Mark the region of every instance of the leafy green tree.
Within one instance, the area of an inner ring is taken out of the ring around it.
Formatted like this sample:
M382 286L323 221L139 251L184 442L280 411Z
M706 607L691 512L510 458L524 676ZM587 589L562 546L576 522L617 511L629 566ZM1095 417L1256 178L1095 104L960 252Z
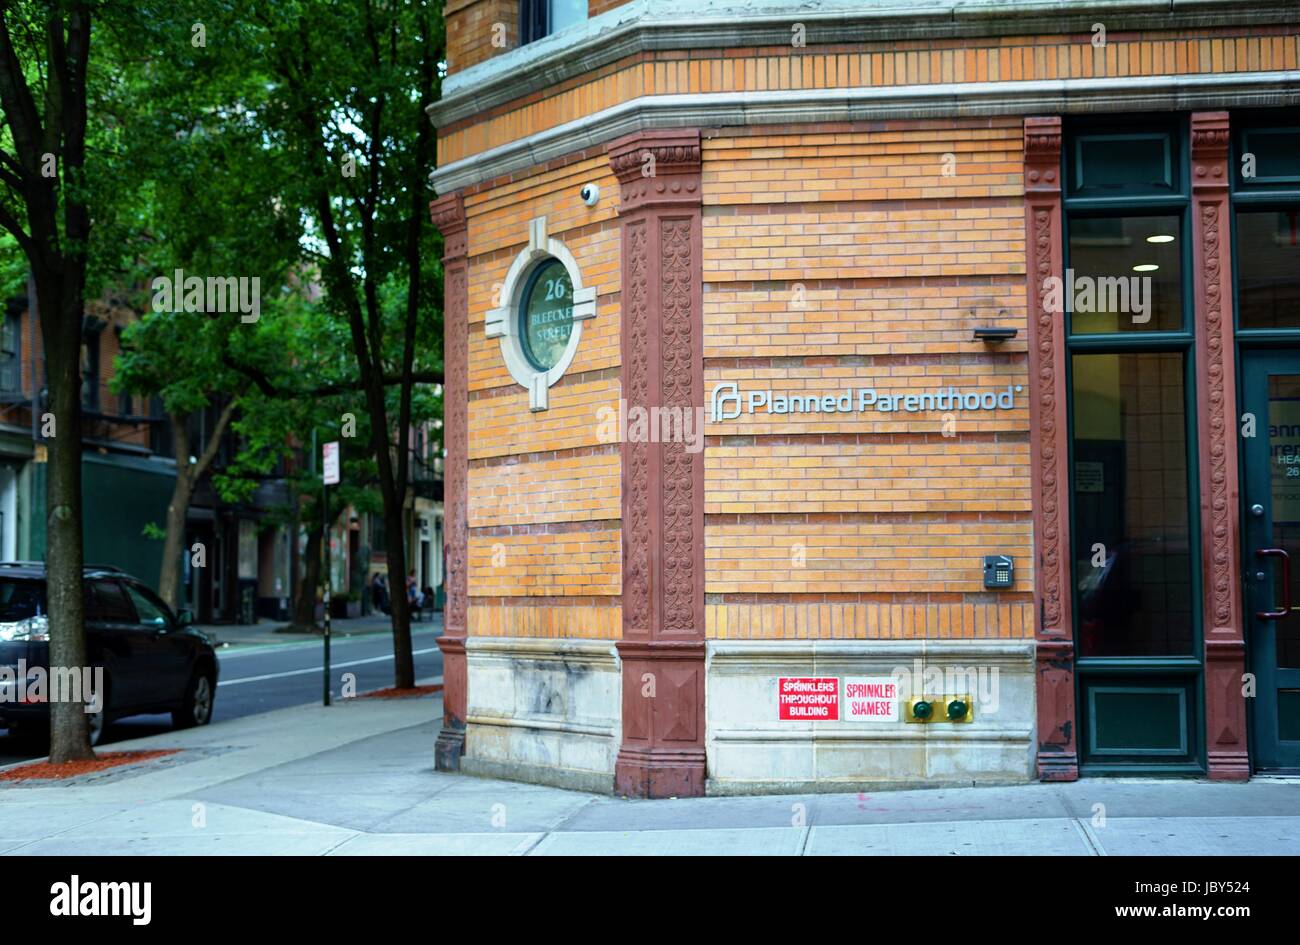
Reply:
M213 478L222 498L231 502L246 500L283 460L289 468L280 476L288 487L289 503L268 511L267 520L306 534L302 578L294 592L291 625L296 631L313 629L317 589L322 585L322 551L327 522L331 528L346 507L365 513L379 513L383 506L377 490L376 463L369 450L370 434L364 400L354 388L355 365L350 355L346 327L320 305L304 303L296 317L284 324L291 325L294 345L291 357L293 374L314 378L317 383L310 394L296 391L290 383L271 386L269 377L262 375L273 394L250 397L234 426L242 447L233 463ZM323 480L318 458L321 443L334 440L341 444L341 483L329 490L329 507L322 516ZM313 431L317 459L308 452L313 446Z
M304 251L320 270L326 308L347 326L356 370L354 387L364 396L388 542L387 555L390 587L404 588L407 563L402 517L411 473L410 436L416 417L416 382L441 382L441 314L435 300L440 271L440 238L427 223L428 177L434 158L434 137L425 110L438 96L444 45L443 27L430 2L383 3L349 0L324 5L303 0L257 1L232 9L217 2L207 8L208 37L224 37L219 60L232 68L250 70L266 81L266 102L253 116L268 141L282 147L296 170L283 198L305 219ZM393 593L395 686L414 685L409 606L404 593ZM269 396L276 390L244 366L251 379Z
M177 605L187 512L196 486L208 472L233 419L257 393L246 375L230 366L241 362L271 376L289 367L294 359L292 318L303 308L298 302L306 288L298 277L300 218L286 210L281 196L290 168L248 115L264 104L265 83L249 72L203 68L207 38L204 25L192 18L197 11L178 5L161 17L147 34L144 59L129 58L102 106L114 125L132 128L128 159L121 162L119 181L134 197L132 256L119 278L129 284L142 319L128 328L113 380L116 390L161 399L174 446L177 475L166 519L159 592L171 606ZM239 286L243 303L256 291L256 311L237 311L233 300L204 291L198 305L174 305L187 294L167 290L195 277L217 290ZM192 417L211 406L219 411L201 442L191 441Z
M18 2L0 8L0 98L4 127L0 149L0 226L12 236L27 258L35 286L47 363L49 406L56 427L49 441L47 472L47 568L50 669L80 667L86 663L82 570L80 349L87 279L92 200L97 184L94 165L87 166L87 120L91 19L91 4ZM51 761L62 762L93 757L83 705L66 700L51 701Z

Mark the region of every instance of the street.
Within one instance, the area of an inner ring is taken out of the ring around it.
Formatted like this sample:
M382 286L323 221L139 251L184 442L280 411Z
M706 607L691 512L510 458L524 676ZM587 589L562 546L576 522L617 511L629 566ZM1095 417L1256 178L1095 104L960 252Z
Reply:
M286 707L321 702L322 643L318 636L286 643L247 644L218 648L219 679L212 726L226 721ZM393 685L392 640L389 632L375 632L332 639L330 647L334 697L340 694L344 673L355 674L355 693L360 694ZM122 719L107 726L101 745L170 732L173 723L169 715L143 715ZM442 675L442 656L434 641L441 630L436 625L423 629L417 624L412 636L416 680L425 680ZM7 732L0 739L0 766L42 756L42 746L10 739Z

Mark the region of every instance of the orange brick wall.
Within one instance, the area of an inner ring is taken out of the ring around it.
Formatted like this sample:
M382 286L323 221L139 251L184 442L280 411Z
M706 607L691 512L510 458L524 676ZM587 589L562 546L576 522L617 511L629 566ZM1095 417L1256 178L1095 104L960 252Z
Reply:
M617 595L620 590L620 532L616 529L605 528L600 530L514 535L471 533L469 544L469 592L471 596L500 596L515 597L565 595Z
M616 184L602 153L467 193L469 257L469 595L470 635L613 639L621 633L620 459L617 445L600 424L618 411L620 251ZM530 220L545 215L549 236L563 241L579 263L584 284L597 288L596 318L584 322L577 354L562 380L550 389L548 410L531 413L527 391L516 383L505 368L499 340L485 338L486 312L502 303L504 281L515 258L527 246ZM578 196L582 185L595 182L605 195L596 207L587 207Z
M471 527L591 520L613 520L619 518L620 460L615 446L604 452L563 453L548 459L544 454L535 455L526 462L471 466L469 473L469 519Z
M710 636L717 639L976 639L980 638L1019 639L1033 638L1033 602L1020 602L1007 605L994 604L934 603L902 604L868 602L864 603L778 604L711 604L705 607Z
M706 514L797 513L842 513L1031 511L1031 494L1024 472L1029 462L1029 443L1013 436L1000 441L900 435L895 442L870 442L860 447L854 442L817 442L773 436L757 438L754 445L717 445L709 447L706 458Z
M784 392L826 393L870 385L880 392L1015 389L1015 409L989 412L752 416L709 426L706 459L706 612L710 637L1031 637L1033 569L1029 462L1021 116L946 121L896 121L789 128L703 128L705 390L724 380ZM599 419L619 401L619 236L616 186L601 148L466 189L469 222L471 575L475 633L617 637L619 464L617 449L603 440ZM645 95L1274 70L1300 66L1300 38L1278 30L1228 27L1203 31L1112 35L1104 48L1091 47L1088 36L1001 37L829 47L691 51L613 63L439 130L439 161L445 164ZM542 413L529 414L527 393L507 376L497 342L483 337L483 320L538 214L578 257L587 284L597 286L597 318L585 325L577 357ZM466 39L488 21L489 0L477 0L448 13L460 17L460 68L483 50ZM1011 553L1017 564L1014 589L990 593L982 587L982 555ZM972 327L990 324L1021 328L1020 337L993 349L971 340ZM576 193L591 181L605 194L597 208L585 208Z
M444 8L447 50L447 69L449 74L471 67L498 53L515 48L518 43L518 0L448 0ZM504 46L493 46L495 24L501 24L505 29L496 33L504 38Z
M1092 33L1063 36L1022 36L918 40L853 45L700 50L677 54L659 53L652 62L632 57L568 81L542 95L534 94L440 129L438 148L440 166L641 96L684 93L899 86L958 82L1038 80L1290 70L1300 69L1300 36L1285 28L1243 26L1193 31L1109 34L1105 47L1091 46Z
M871 131L827 126L792 135L772 129L714 133L704 141L706 389L728 380L747 390L820 394L873 386L880 394L940 390L1014 390L1014 408L999 411L777 415L757 413L710 425L706 464L706 628L712 638L1019 638L1032 636L1032 529L1030 489L1020 120L1002 118L949 122L884 122ZM983 589L982 557L990 553L1012 554L1018 563L1012 591L995 593ZM1016 325L1022 335L994 350L971 340L975 324Z
M1026 550L1032 538L1030 521L986 521L979 517L954 519L923 514L900 522L846 517L814 518L805 522L711 524L707 534L708 591L715 594L889 594L972 593L982 591L981 549ZM1023 571L1018 575L1020 587L1027 591L1029 586Z

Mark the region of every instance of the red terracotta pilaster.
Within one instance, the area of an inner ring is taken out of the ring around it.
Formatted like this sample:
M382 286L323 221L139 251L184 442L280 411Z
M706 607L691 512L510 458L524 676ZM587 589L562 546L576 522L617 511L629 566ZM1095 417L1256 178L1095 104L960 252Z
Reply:
M430 206L432 222L444 235L444 424L446 456L444 463L444 519L446 580L447 586L444 633L437 641L444 659L443 725L435 744L435 761L437 770L457 770L465 741L467 706L467 671L465 649L467 629L467 503L468 443L467 439L468 365L467 222L462 195L457 191L434 200Z
M1040 780L1077 780L1078 774L1077 730L1075 706L1073 627L1071 609L1071 549L1069 535L1068 405L1064 316L1047 307L1048 278L1064 278L1061 185L1061 122L1059 117L1027 117L1024 125L1030 412L1037 621L1036 626L1037 770Z
M618 644L622 665L622 744L616 761L615 788L621 794L644 797L692 796L704 794L704 457L680 442L622 443L622 639ZM704 402L702 289L701 166L699 132L695 130L641 131L609 145L610 164L619 181L622 255L622 392L629 408L680 408L695 423Z
M1246 661L1242 615L1239 498L1232 294L1227 281L1231 268L1229 184L1229 117L1227 112L1193 113L1191 135L1193 257L1200 469L1200 496L1204 590L1205 698L1208 777L1220 780L1245 780L1250 774L1246 729L1246 706L1241 687Z

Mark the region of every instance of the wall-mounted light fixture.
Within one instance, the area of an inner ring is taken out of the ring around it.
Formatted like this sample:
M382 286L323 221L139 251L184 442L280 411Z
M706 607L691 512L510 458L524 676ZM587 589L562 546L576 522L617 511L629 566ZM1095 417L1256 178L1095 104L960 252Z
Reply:
M1019 329L1013 327L979 326L974 328L973 335L974 340L981 341L991 344L998 344L1016 337Z

